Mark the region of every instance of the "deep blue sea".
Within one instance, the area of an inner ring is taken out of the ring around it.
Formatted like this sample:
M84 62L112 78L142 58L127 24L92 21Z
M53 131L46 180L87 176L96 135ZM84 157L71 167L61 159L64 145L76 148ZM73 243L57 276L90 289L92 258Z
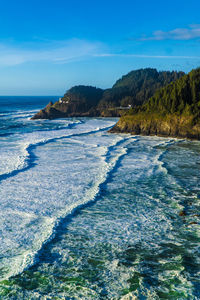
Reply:
M75 118L52 120L30 120L31 116L50 101L56 101L59 97L0 97L0 299L55 299L119 299L124 300L139 299L200 299L199 217L200 185L200 142L156 137L147 137L108 133L108 129L116 123L117 119L107 118Z

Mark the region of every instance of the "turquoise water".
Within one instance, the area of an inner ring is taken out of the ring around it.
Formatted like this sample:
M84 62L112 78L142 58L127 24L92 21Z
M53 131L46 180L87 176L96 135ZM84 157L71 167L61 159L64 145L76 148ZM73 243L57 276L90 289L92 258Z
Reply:
M0 133L0 153L1 157L0 176L1 183L0 197L0 299L200 299L199 278L199 251L200 143L182 140L110 134L106 131L117 121L113 119L71 119L48 121L30 121L30 117L37 108L39 97L27 107L13 105L12 112L4 107L0 123L4 126Z

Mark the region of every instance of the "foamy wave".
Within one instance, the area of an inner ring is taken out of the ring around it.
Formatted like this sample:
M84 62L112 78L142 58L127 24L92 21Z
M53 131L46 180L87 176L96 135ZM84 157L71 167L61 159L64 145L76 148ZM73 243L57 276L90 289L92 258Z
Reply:
M69 204L64 208L57 210L56 216L50 217L45 216L41 219L42 231L37 237L38 232L32 232L32 236L35 236L35 240L30 249L28 246L31 241L27 242L25 249L19 248L19 253L13 254L13 257L5 257L1 262L2 266L4 266L6 271L2 274L2 278L8 278L21 272L25 269L34 264L36 260L38 251L42 248L43 244L47 243L55 234L57 226L64 217L69 214L73 214L73 212L87 203L94 200L100 191L100 185L104 183L109 172L114 168L115 164L120 157L126 153L126 152L123 148L122 151L114 158L108 162L105 162L103 167L94 184L89 190L87 189L83 198L78 197L79 201ZM29 224L35 223L37 218L31 210L31 205L28 209L28 214L26 207L23 208L23 212L19 213L19 209L23 203L23 199L27 201L32 201L27 199L28 195L23 186L22 194L19 190L15 197L17 205L11 215L9 212L7 206L10 200L9 199L14 193L15 186L10 190L9 197L5 196L13 181L8 177L15 176L21 172L21 178L23 178L32 184L32 181L27 177L27 173L22 173L30 168L34 162L34 158L33 149L37 149L37 146L45 145L51 142L56 142L68 139L70 140L77 139L81 136L87 140L87 135L93 133L97 134L109 128L111 124L106 122L100 126L94 126L96 122L93 122L90 127L82 123L82 128L73 128L73 133L68 134L64 130L62 135L55 132L50 132L50 138L36 139L37 134L32 134L31 136L34 142L22 144L23 155L19 157L18 167L6 174L3 174L1 179L8 179L4 183L1 193L2 202L1 203L2 210L10 216L10 222L16 221L20 224L15 226L26 226ZM104 146L98 146L94 145L97 149L97 153L100 159L106 160L106 153L111 149ZM26 229L27 238L29 239L29 229ZM20 237L21 233L16 235L19 236L19 240L26 238L24 237ZM7 248L10 248L9 244L12 239L7 242ZM121 138L116 138L117 143L123 139ZM10 232L10 237L12 236L13 226ZM114 142L111 145L112 148L115 144ZM16 181L16 189L18 185ZM23 215L24 219L20 219ZM89 127L88 130L85 129Z
M7 155L7 149L4 157L2 157L2 163L0 173L0 180L5 179L10 176L14 175L18 172L25 170L31 165L31 150L39 145L45 144L56 140L61 139L68 137L73 137L74 135L78 135L94 133L103 130L109 129L113 124L108 126L107 124L101 127L91 128L88 130L86 130L87 124L82 129L78 128L73 130L72 134L70 130L72 125L79 126L83 124L83 122L79 120L72 121L74 122L69 122L67 128L63 129L48 131L38 131L34 133L30 134L26 134L22 141L19 135L19 143L14 147L18 148L18 153L14 154L12 148L10 153Z
M156 149L161 148L162 150L155 156L154 160L154 164L157 165L157 169L155 170L154 168L154 172L161 172L167 175L168 173L168 171L163 162L162 159L166 152L169 146L173 145L174 144L178 142L176 141L180 142L180 140L178 140L174 138L175 139L170 139L163 142L163 141L157 144L152 147Z
M104 151L106 149L106 153L103 153L102 157L105 163L105 165L94 184L89 190L87 190L84 196L80 198L80 200L67 206L67 207L59 212L56 219L48 219L48 223L45 226L44 234L36 242L33 246L31 251L27 251L23 253L19 256L10 262L10 265L12 265L12 271L8 272L5 278L9 278L9 277L20 273L28 268L37 262L37 254L46 243L52 240L53 237L55 236L57 227L60 223L66 216L73 215L76 211L80 209L87 204L93 201L95 201L101 190L101 186L106 183L107 180L113 171L114 171L118 161L127 153L127 149L125 145L118 148L114 151L114 155L110 158L110 152L113 147L117 147L120 144L129 140L129 139L120 138L118 137L117 141L111 144L107 149L104 147ZM107 161L107 155L109 155L109 161Z

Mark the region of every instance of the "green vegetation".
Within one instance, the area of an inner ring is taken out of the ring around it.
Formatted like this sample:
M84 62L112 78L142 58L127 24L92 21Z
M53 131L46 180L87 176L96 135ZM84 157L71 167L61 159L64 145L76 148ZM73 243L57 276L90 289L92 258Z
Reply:
M189 74L184 76L175 82L173 82L167 86L157 91L153 97L143 106L143 110L149 111L150 112L155 111L153 112L158 112L166 114L167 113L176 113L180 115L182 114L191 115L195 115L199 118L200 108L200 68L196 69L197 70L192 70Z
M149 100L141 106L131 110L124 116L120 120L113 129L112 131L117 131L130 132L136 134L169 136L194 138L195 139L200 139L200 68L193 70L187 75L182 76L182 77L157 91L155 93Z
M68 105L68 110L67 108L68 113L78 113L76 112L84 113L89 112L92 108L96 107L102 97L103 93L102 89L90 86L85 86L82 85L73 87L68 91L67 91L62 99L62 101L67 103Z
M50 118L81 116L120 116L124 114L129 106L135 107L144 103L154 94L156 90L177 79L183 76L184 72L159 72L155 69L147 68L133 71L124 76L116 82L112 88L104 90L95 87L87 86L76 86L68 90L60 102L59 101L54 104L50 104L33 117L33 119L42 118Z
M105 109L117 107L126 107L130 104L132 107L140 105L144 103L152 96L153 96L156 90L176 80L185 74L182 72L159 72L155 69L149 68L141 69L131 72L124 76L115 83L112 88L104 91L102 99L99 103L98 108L101 111Z
M117 81L113 87L115 89L123 88L127 90L126 96L130 96L132 100L130 104L135 105L142 104L146 101L153 96L156 91L157 90L167 85L171 82L175 81L184 75L184 72L179 72L171 71L173 72L165 71L159 72L155 69L149 68L144 69L140 69L129 73Z

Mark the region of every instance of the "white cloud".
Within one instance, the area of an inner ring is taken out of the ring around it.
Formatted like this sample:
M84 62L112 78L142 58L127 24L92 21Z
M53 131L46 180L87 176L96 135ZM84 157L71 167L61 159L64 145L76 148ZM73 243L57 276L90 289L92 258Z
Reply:
M57 64L64 64L73 61L79 60L87 57L91 57L100 52L103 47L103 45L99 43L76 39L72 39L65 41L49 41L45 43L36 43L31 45L29 44L25 44L18 46L14 46L6 44L0 44L0 66L12 66L21 64L29 62L49 62Z
M177 28L173 30L169 31L164 31L160 30L153 32L152 36L149 37L147 36L142 37L140 40L163 40L190 40L198 38L200 38L200 24L194 24L192 25L191 25L187 28Z
M125 57L130 58L128 57L139 58L147 58L164 59L196 59L200 59L200 56L177 56L159 55L152 55L134 54L122 54L108 53L104 53L102 54L96 54L93 56L98 57Z

